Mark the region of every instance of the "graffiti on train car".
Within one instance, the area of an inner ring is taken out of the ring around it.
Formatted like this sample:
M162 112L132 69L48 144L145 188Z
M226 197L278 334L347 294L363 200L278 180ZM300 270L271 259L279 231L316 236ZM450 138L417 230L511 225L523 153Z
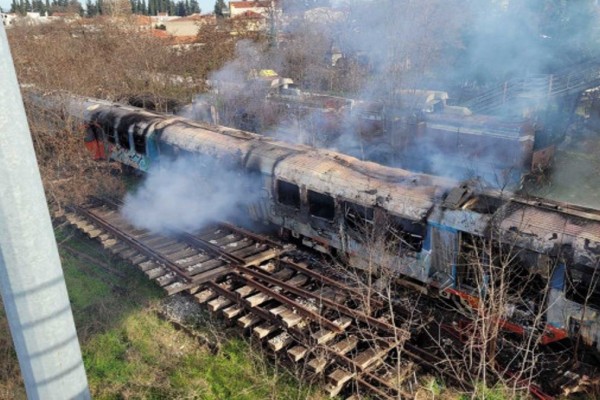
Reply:
M108 152L112 160L117 161L123 164L144 172L148 172L150 165L150 160L145 155L137 153L135 150L130 149L126 149L118 145L114 144L107 144Z

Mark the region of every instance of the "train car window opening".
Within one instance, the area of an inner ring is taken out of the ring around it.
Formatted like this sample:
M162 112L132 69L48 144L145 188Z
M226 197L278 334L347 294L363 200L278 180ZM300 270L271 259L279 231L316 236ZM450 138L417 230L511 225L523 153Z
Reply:
M502 267L505 275L504 281L508 283L507 291L509 295L520 298L527 301L542 301L542 297L546 290L547 286L547 279L542 278L536 271L536 267L532 266L528 261L527 255L523 249L508 245L504 246L508 248L503 249L503 255L500 266Z
M300 190L298 186L292 183L280 180L277 180L277 197L279 203L288 206L293 207L296 209L300 209Z
M567 268L565 291L565 297L570 300L582 305L585 305L600 309L600 271L583 265L576 265Z
M387 241L394 243L398 243L402 248L417 252L421 251L426 231L425 225L420 223L411 221L406 219L394 216L390 216L386 237Z
M117 131L118 137L118 144L122 147L126 149L130 149L129 132L127 128L128 127L121 127L123 126L119 127Z
M374 219L374 211L372 208L364 206L349 202L344 202L344 220L347 227L352 230L359 231L363 230L368 226L372 226Z
M311 216L325 219L331 221L335 218L335 201L331 196L308 190L308 197L309 211Z
M111 143L116 144L117 141L116 136L116 131L114 128L114 127L106 125L103 129L106 134L107 141Z
M568 320L568 325L569 333L573 336L579 335L580 334L581 326L581 321L571 316Z
M136 153L145 154L146 154L146 139L144 133L143 135L143 130L136 126L134 129L133 138L134 149Z

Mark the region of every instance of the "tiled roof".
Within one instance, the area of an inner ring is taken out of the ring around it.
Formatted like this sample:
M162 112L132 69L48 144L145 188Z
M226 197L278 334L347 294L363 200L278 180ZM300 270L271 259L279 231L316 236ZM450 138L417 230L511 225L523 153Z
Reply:
M262 19L266 18L262 15L258 13L251 11L248 10L248 11L243 12L243 13L236 16L235 18L255 19Z
M270 2L266 1L231 1L229 4L231 7L239 9L242 8L251 8L262 7L266 8L271 6Z

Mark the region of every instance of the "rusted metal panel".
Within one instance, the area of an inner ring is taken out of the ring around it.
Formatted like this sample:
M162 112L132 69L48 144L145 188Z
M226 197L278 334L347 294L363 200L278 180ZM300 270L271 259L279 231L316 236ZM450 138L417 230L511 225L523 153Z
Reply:
M539 252L547 253L558 247L565 245L572 246L575 258L597 258L600 253L600 223L569 215L549 210L518 205L512 205L499 226L502 230L510 233L521 242L527 243L526 247Z

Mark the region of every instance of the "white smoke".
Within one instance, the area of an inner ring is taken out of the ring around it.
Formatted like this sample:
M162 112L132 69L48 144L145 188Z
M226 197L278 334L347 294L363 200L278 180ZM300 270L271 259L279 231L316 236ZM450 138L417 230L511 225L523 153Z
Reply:
M180 158L175 160L161 160L159 164L150 170L146 179L136 191L126 196L122 214L135 226L157 232L166 232L182 230L194 231L216 221L231 220L238 222L247 215L246 207L257 199L256 195L258 182L254 182L252 178L233 168L226 168L220 161L201 156Z
M238 43L236 58L211 76L211 80L220 83L217 96L206 100L219 104L220 123L272 136L285 141L335 149L355 156L423 172L446 175L458 179L468 179L484 165L490 166L480 175L491 175L490 185L498 174L516 169L498 162L504 155L515 150L509 145L490 147L477 152L477 159L465 169L465 160L458 159L451 146L445 149L429 139L417 137L409 128L385 128L395 132L393 141L402 142L407 138L413 143L399 154L390 142L369 141L369 133L360 130L356 115L340 109L336 110L342 115L338 130L317 122L323 118L320 111L270 109L265 90L248 84L251 70L273 69L283 77L293 79L305 93L291 102L311 101L309 92L337 92L340 96L385 104L403 110L398 113L386 111L390 120L402 118L417 120L428 116L405 94L414 89L447 91L457 103L502 87L504 82L542 76L554 73L591 53L600 35L590 36L594 20L589 11L593 9L590 2L556 2L552 7L540 6L549 2L524 1L438 0L318 0L303 2L288 0L282 4L296 11L319 7L304 13L289 13L282 30L285 39L276 49L245 41ZM522 116L531 97L541 109L545 100L536 99L537 91L510 100L501 117ZM546 134L560 137L559 124L546 120L540 124L558 131ZM463 127L457 122L456 133Z

